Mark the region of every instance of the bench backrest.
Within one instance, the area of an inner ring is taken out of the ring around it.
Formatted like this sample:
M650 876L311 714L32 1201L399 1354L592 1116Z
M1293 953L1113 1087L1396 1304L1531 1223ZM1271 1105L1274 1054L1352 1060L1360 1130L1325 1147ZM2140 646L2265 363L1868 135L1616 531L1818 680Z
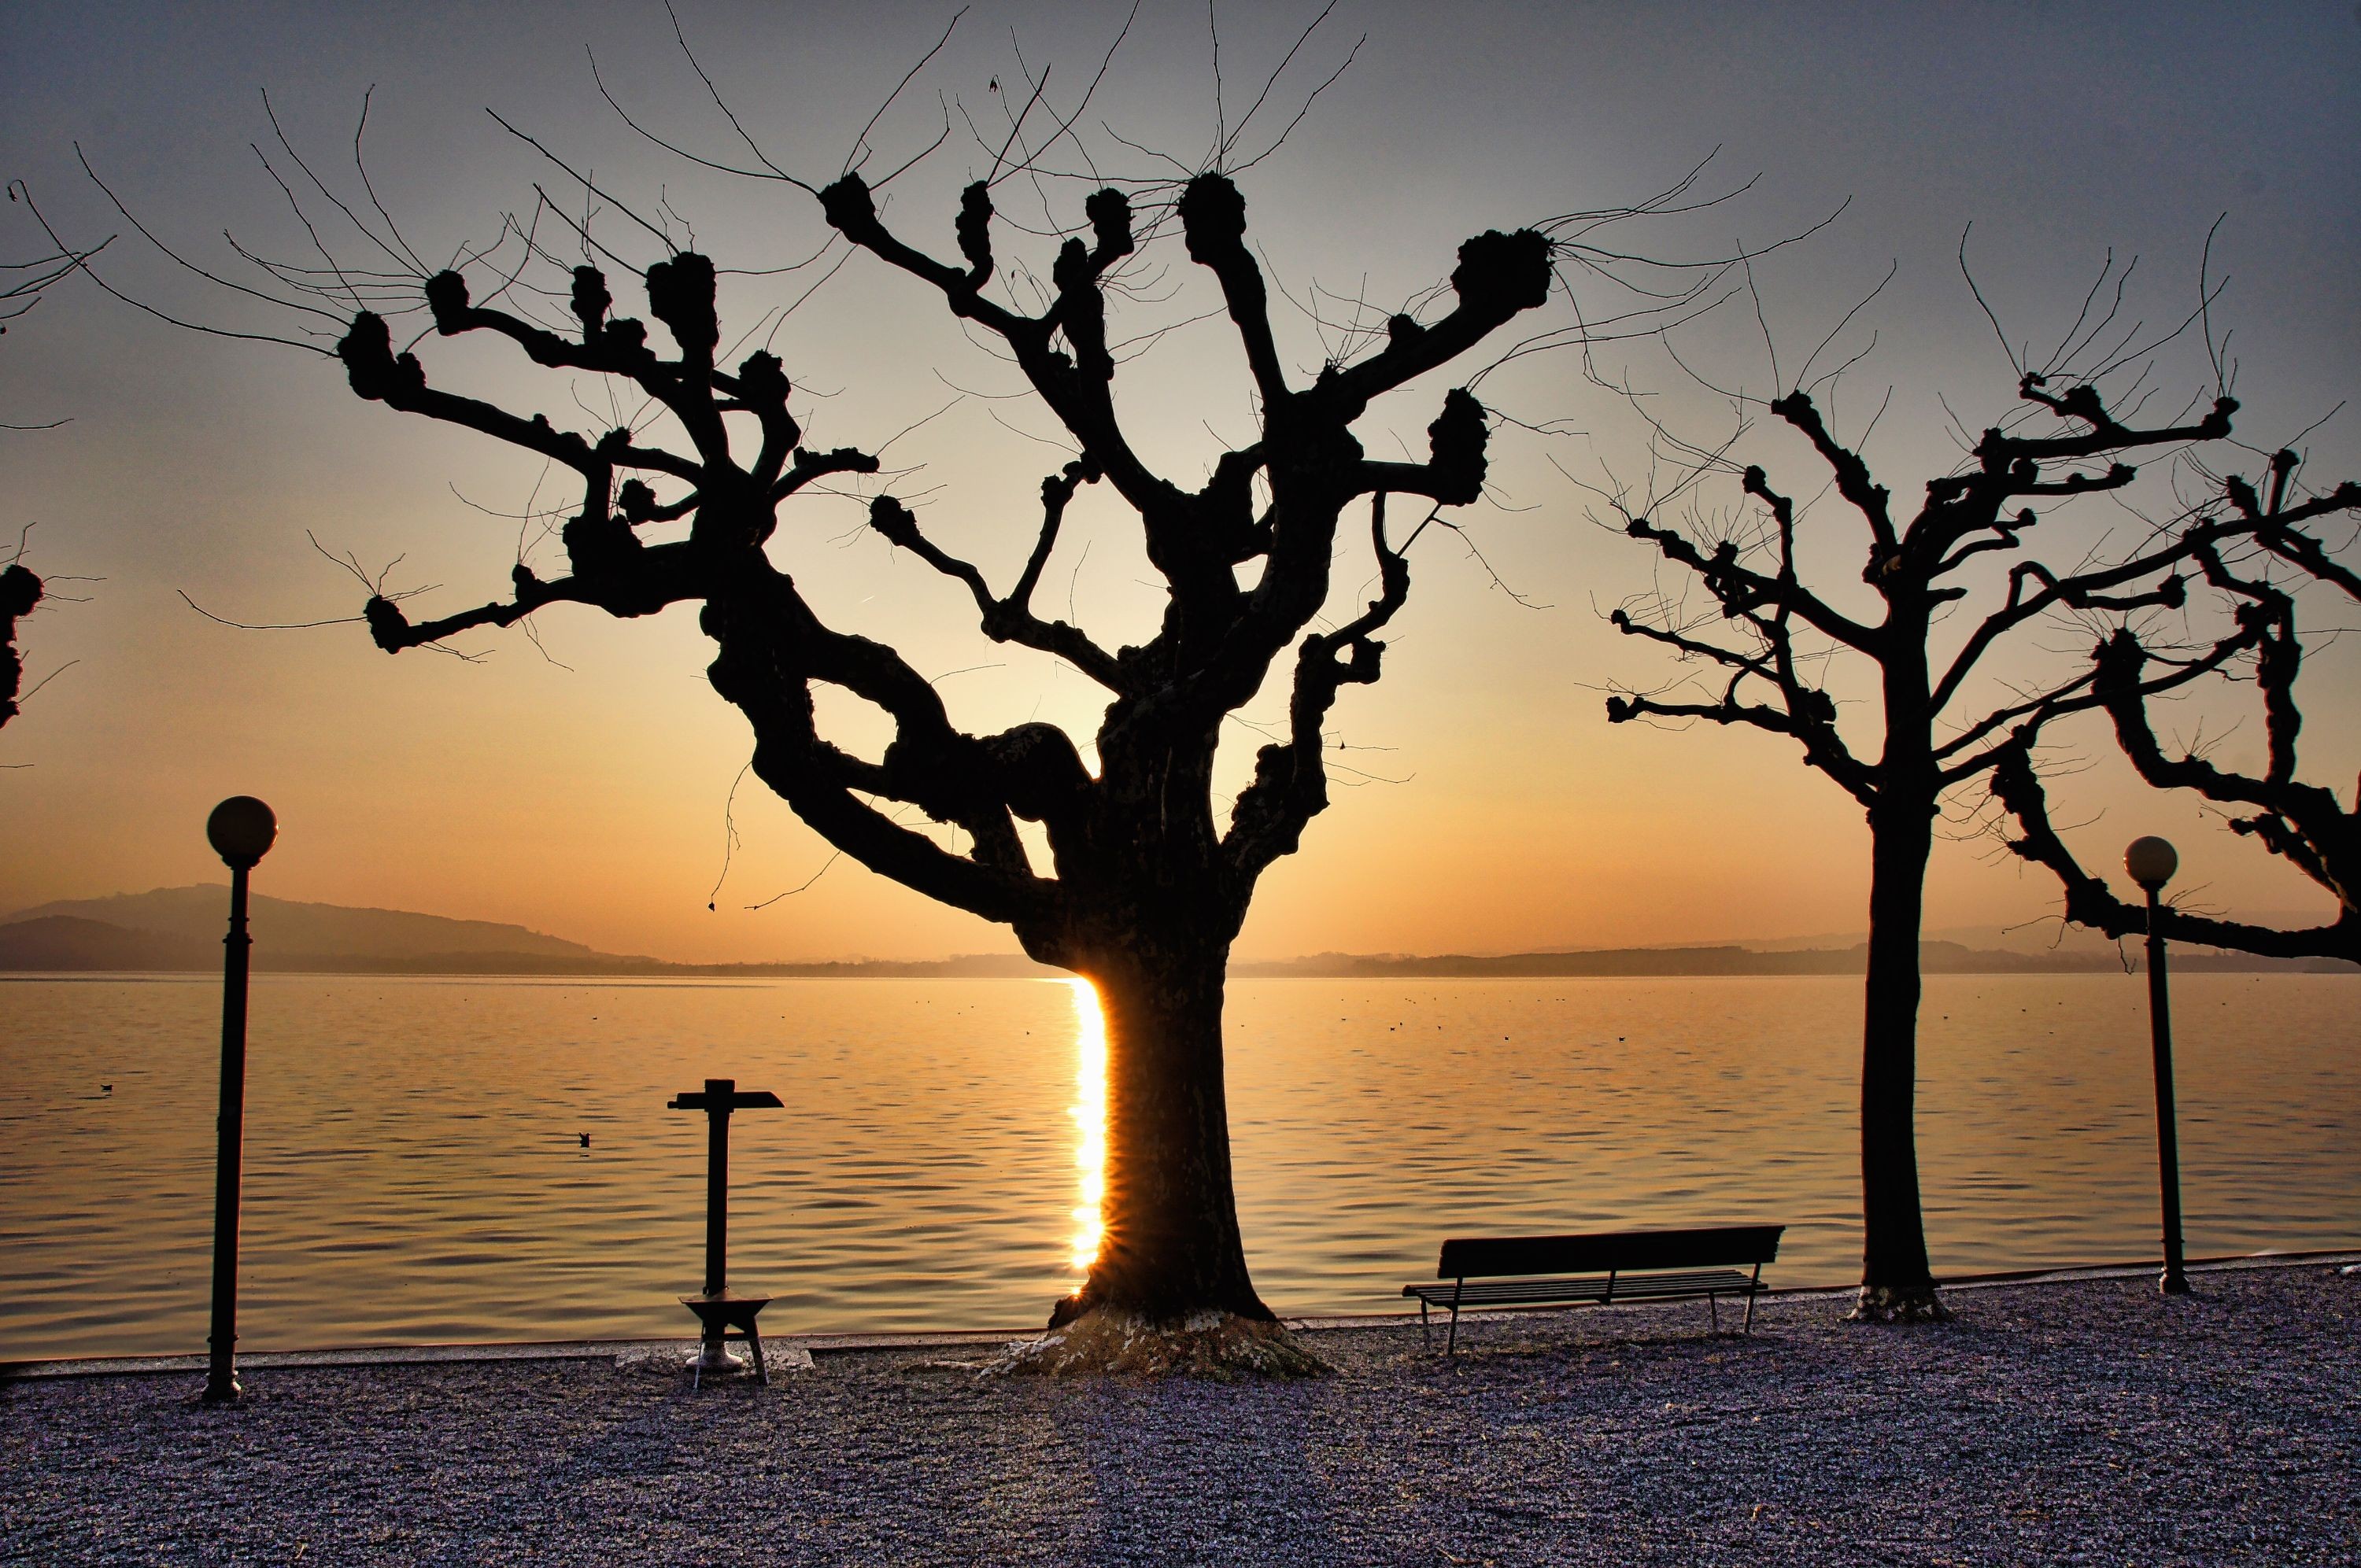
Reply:
M1758 1225L1608 1234L1447 1240L1443 1245L1436 1274L1442 1278L1584 1273L1762 1264L1774 1261L1783 1225Z

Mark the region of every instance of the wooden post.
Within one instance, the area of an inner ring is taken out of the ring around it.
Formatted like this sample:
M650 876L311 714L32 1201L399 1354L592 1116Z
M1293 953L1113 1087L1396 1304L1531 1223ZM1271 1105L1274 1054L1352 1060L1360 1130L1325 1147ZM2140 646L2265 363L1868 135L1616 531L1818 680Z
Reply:
M702 1091L683 1092L668 1102L668 1109L704 1111L708 1119L708 1168L704 1297L709 1302L727 1296L729 1126L731 1113L738 1109L783 1107L783 1101L772 1091L738 1091L733 1079L707 1079ZM706 1372L720 1374L741 1370L741 1364L726 1347L729 1313L698 1311L702 1329L700 1354L696 1364L700 1377ZM751 1321L752 1309L743 1315Z

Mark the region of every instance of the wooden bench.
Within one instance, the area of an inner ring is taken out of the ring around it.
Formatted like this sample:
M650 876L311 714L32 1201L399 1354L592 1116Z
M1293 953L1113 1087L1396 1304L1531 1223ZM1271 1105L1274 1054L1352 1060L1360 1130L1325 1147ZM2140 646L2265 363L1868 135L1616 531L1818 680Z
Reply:
M1784 1225L1755 1225L1605 1234L1447 1240L1442 1246L1435 1282L1405 1284L1401 1294L1420 1300L1422 1336L1430 1332L1430 1309L1447 1308L1452 1315L1446 1354L1455 1354L1457 1320L1461 1309L1595 1303L1706 1298L1714 1329L1719 1330L1718 1299L1722 1293L1746 1299L1744 1331L1750 1333L1754 1297L1763 1292L1761 1267L1774 1259Z

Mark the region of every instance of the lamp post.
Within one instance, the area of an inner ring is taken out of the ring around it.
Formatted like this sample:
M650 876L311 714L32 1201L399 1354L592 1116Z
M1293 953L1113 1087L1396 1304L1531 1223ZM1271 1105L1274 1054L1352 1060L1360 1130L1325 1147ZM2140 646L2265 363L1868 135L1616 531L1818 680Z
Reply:
M703 1325L699 1354L689 1365L694 1371L693 1387L699 1386L705 1371L723 1377L743 1371L743 1361L727 1349L729 1331L734 1328L753 1348L757 1370L764 1383L768 1383L755 1318L771 1298L731 1291L727 1285L727 1209L730 1116L736 1109L781 1108L784 1103L775 1092L738 1091L734 1079L707 1079L703 1091L680 1093L667 1102L667 1109L702 1110L708 1117L708 1166L704 1289L697 1296L680 1298Z
M208 1378L202 1398L206 1404L230 1404L242 1397L234 1365L248 964L251 939L247 930L248 873L274 842L278 823L266 803L247 795L223 800L207 818L208 841L232 871L231 903L225 948Z
M2158 1125L2164 1268L2158 1286L2164 1294L2187 1294L2191 1289L2184 1268L2167 964L2164 940L2158 929L2159 894L2179 866L2177 853L2169 842L2158 837L2141 837L2127 846L2125 867L2146 894L2147 963Z

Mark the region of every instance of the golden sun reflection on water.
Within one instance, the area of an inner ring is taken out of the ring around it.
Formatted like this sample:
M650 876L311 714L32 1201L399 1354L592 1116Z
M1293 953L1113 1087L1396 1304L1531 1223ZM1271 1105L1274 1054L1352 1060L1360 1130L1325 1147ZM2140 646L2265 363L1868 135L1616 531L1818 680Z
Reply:
M1077 1047L1077 1100L1070 1111L1078 1127L1076 1162L1079 1171L1079 1201L1071 1214L1075 1223L1071 1257L1072 1266L1087 1272L1098 1255L1103 1233L1102 1208L1104 1186L1107 1042L1102 1010L1094 989L1086 979L1071 980L1075 1014Z

